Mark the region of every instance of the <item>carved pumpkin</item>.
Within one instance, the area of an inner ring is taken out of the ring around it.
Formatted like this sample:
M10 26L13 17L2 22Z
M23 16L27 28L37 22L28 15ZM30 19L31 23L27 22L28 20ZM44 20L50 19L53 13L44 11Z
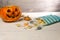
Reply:
M21 9L18 8L20 7L14 6L9 6L1 8L1 16L3 20L3 21L10 22L16 21L19 20L20 16L21 18L21 12L22 14Z

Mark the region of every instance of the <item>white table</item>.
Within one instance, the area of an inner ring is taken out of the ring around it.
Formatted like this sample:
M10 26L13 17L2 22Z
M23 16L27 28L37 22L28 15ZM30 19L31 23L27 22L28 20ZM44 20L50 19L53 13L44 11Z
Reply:
M54 25L47 26L41 30L31 30L33 29L29 30L25 30L19 27L15 27L17 26L15 24L20 22L11 23L7 23L3 22L0 18L1 22L0 20L0 40L60 40L60 23L52 24ZM39 13L34 13L36 14L32 13L22 13L25 15L29 15L31 17L35 17L47 15L51 14L55 15L54 14L59 16L60 14L58 13L56 13L52 12L54 13L49 12L51 13L46 12L48 13L44 12L43 13L41 12Z

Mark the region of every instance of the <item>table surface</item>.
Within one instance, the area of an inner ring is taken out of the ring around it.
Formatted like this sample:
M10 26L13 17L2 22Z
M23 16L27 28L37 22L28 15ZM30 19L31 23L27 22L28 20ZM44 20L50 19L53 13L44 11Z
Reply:
M20 22L8 23L3 22L0 18L0 40L60 40L60 23L52 24L54 25L47 26L41 30L35 30L29 29L31 30L25 30L21 28L16 26L17 23L21 23ZM58 15L59 17L60 13L48 13L42 12L44 13L22 13L25 15L29 15L31 17L35 17L47 15L53 14L54 15Z

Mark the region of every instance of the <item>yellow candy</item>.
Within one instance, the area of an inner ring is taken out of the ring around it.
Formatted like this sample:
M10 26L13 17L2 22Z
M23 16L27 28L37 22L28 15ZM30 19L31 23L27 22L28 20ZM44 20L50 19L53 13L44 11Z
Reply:
M40 24L45 24L45 22L41 19L39 19L36 21Z
M29 25L27 21L25 24L24 22L24 26L28 26Z
M17 27L20 27L20 24L16 24Z
M28 22L25 22L24 24L25 28L30 29L33 27L31 26L30 26Z
M37 27L39 25L34 23L34 25L33 23L34 27Z
M32 26L28 26L25 28L30 29L32 28Z

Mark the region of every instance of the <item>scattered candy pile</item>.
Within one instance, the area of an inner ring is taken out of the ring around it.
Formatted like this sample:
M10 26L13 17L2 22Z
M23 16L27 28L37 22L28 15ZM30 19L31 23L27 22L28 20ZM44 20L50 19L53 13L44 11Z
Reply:
M41 20L42 18L45 23L44 25L50 25L55 23L60 22L60 17L59 17L55 15L47 15L49 16L45 16L41 17L40 16ZM43 24L42 23L42 25L43 25Z
M43 26L45 26L50 25L55 23L60 22L60 17L59 17L55 15L46 15L48 16L44 16L36 18L33 19L28 16L27 16L22 19L26 21L24 22L23 23L24 27L28 29L31 29L32 27L36 27L37 30L39 30L43 28ZM17 27L21 26L21 24L17 24Z

